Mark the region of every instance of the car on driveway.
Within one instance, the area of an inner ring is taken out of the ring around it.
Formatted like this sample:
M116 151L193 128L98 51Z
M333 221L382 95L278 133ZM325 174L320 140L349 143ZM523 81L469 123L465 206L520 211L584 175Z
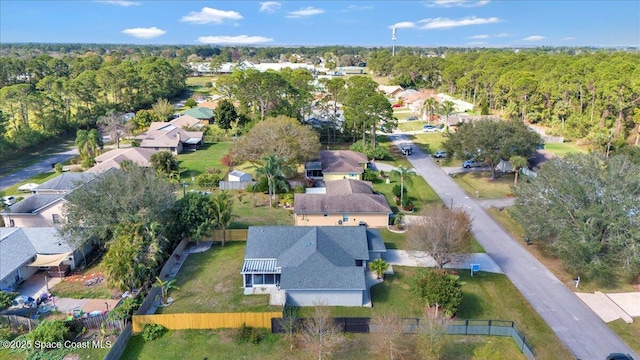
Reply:
M462 166L463 168L482 167L484 166L482 161L471 160L468 160L464 161Z
M411 116L407 117L406 121L407 120L408 121L413 121L418 119L418 117L414 115L415 116Z
M431 125L424 125L423 130L423 132L434 132L438 131L436 127L437 126Z
M443 150L439 150L438 152L437 150L433 156L434 158L438 158L438 159L442 158L446 158L447 156L447 152Z

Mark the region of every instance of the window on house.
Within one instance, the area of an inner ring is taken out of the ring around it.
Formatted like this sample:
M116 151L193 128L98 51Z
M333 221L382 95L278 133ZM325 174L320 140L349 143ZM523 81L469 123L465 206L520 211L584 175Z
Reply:
M9 222L9 226L11 227L15 227L15 223L13 219L10 219Z
M344 213L343 216L343 223L347 223L349 220L349 215L348 213Z
M60 224L60 218L59 214L52 214L52 218L53 224Z
M356 258L355 262L356 260L356 266L360 267L363 266L363 260L357 260Z
M328 215L327 211L326 213L325 211L323 214L324 217L327 217Z

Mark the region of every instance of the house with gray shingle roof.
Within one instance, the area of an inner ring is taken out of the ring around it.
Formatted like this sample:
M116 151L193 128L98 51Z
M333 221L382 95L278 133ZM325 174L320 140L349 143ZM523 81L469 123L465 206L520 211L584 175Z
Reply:
M62 221L63 211L63 205L65 201L65 196L80 186L96 178L98 174L94 173L77 173L69 172L60 174L60 175L40 185L33 189L34 194L8 207L0 213L4 220L5 226L12 227L45 227L56 226Z
M296 306L312 306L319 302L332 306L363 306L369 298L365 277L368 262L380 257L386 250L378 230L361 227L330 227L253 226L249 228L244 263L241 271L245 294L252 294L255 288L276 287L285 292L286 304Z
M357 226L366 224L367 226L379 228L386 227L389 223L389 216L392 211L384 195L380 194L374 194L370 183L365 181L348 179L344 179L326 182L325 192L310 192L303 194L295 194L294 201L294 222L296 226Z
M30 228L0 228L0 289L12 288L16 285L27 279L36 272L41 269L55 268L59 274L64 268L74 269L82 258L80 252L71 245L67 239L58 234L57 229L53 227L34 227Z

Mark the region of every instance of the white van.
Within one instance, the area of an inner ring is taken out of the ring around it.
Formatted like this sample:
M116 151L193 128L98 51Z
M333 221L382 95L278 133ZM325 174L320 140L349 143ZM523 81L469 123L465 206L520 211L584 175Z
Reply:
M4 204L8 206L15 204L16 200L14 196L4 196L2 199Z

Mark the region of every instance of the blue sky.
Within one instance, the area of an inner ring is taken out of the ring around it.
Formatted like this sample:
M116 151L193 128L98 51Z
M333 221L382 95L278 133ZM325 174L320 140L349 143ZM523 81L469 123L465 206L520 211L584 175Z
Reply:
M636 46L640 45L640 0L610 1L527 1L447 0L413 1L191 1L104 0L100 1L0 0L0 42L168 44L263 45L340 45L391 46L392 26L397 28L397 46L540 46Z

